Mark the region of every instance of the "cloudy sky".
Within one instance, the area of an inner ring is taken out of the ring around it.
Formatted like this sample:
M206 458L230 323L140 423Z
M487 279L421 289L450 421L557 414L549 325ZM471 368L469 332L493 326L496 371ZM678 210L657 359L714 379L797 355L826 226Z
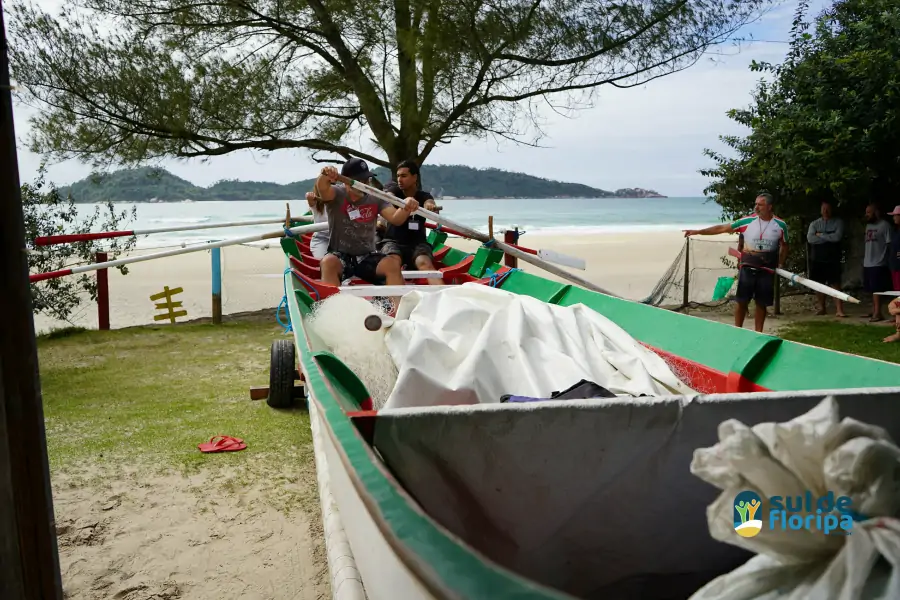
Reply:
M726 116L726 110L749 105L750 94L760 76L747 69L752 60L779 62L784 55L796 1L788 0L737 35L762 41L725 45L688 70L650 82L645 86L623 90L604 85L593 108L578 112L572 120L556 116L544 129L547 135L541 142L542 148L533 148L500 141L454 142L436 149L427 160L431 163L494 167L564 181L574 181L605 189L644 187L671 196L700 196L708 181L697 171L712 164L703 154L703 149L725 150L717 136L746 133ZM303 150L283 150L271 153L242 152L202 161L164 161L161 166L196 184L206 186L224 178L284 183L313 177L319 168ZM41 158L25 150L23 141L27 135L29 108L16 104L16 129L19 142L19 165L22 182L33 180ZM65 185L89 175L91 167L72 161L51 165L48 178L58 185ZM812 16L828 3L824 0L814 0L810 6Z

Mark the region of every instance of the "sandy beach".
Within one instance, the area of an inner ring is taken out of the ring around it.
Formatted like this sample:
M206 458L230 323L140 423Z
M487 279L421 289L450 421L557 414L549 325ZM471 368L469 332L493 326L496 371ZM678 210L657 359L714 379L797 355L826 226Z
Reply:
M571 236L539 235L527 234L520 239L520 245L536 249L543 248L582 258L586 261L586 270L569 269L574 273L622 297L639 300L645 298L672 265L686 242L679 230L660 232ZM127 276L114 269L109 274L110 302L110 324L113 329L151 323L158 312L149 297L165 288L184 288L174 299L181 301L187 315L180 321L211 316L211 256L209 250L131 264ZM222 248L223 315L272 308L273 314L283 295L284 257L276 240L269 247L235 246ZM719 261L736 242L734 235L691 238L691 301L710 301L716 278L734 274ZM98 327L97 306L88 297L66 323L45 314L35 316L35 325L38 333L69 325L74 325L93 329ZM475 251L480 243L452 237L447 243L467 251ZM555 280L561 279L534 266L520 261L519 268ZM681 298L681 287L669 291L669 296ZM681 279L683 268L679 260L677 276ZM133 254L146 254L155 251L149 250Z

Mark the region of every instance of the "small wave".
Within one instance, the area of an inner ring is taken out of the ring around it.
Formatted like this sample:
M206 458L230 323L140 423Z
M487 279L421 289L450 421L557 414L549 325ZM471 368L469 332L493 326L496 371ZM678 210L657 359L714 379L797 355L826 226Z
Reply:
M710 224L688 224L673 223L669 224L627 224L605 225L555 225L549 226L514 224L494 224L495 236L504 230L517 228L531 235L540 236L558 236L569 235L573 236L623 234L630 233L645 233L679 231L686 229L701 228L706 227ZM485 225L474 228L482 233L487 233L488 229Z
M169 218L161 217L159 218L151 218L147 220L148 223L153 224L178 225L182 224L186 225L206 223L212 221L212 217L195 217L191 218L185 217Z

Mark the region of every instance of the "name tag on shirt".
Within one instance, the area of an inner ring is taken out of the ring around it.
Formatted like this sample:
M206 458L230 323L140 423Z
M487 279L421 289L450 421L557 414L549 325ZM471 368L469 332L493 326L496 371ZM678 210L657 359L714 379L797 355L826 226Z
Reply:
M351 220L356 220L360 218L361 216L359 209L354 209L350 211L349 210L348 215Z
M408 224L408 228L411 230L418 230L419 228L419 223L416 221L412 221L411 219Z

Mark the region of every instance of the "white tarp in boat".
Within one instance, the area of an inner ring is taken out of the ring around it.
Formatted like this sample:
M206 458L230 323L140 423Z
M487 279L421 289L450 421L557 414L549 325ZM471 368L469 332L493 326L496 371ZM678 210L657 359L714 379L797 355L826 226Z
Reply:
M472 283L433 293L409 292L400 301L395 322L385 335L385 341L398 371L396 384L384 408L435 405L489 403L497 402L506 394L543 398L570 387L583 379L593 382L616 394L625 396L685 394L696 393L680 381L658 355L645 348L615 323L581 304L565 307L545 303L535 299L479 284Z

